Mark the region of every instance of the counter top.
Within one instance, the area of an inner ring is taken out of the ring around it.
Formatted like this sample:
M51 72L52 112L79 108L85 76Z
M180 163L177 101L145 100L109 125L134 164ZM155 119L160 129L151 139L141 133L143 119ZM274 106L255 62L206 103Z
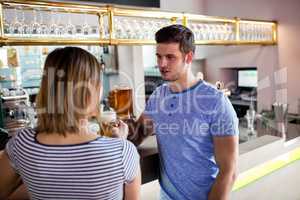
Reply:
M142 174L142 184L158 179L159 175L159 160L157 144L156 140L156 136L149 136L144 140L142 144L137 147L138 151L140 155L140 163Z
M293 124L288 124L287 135L286 137L281 137L280 132L275 129L274 130L269 127L265 128L258 124L258 129L251 135L248 134L248 130L244 126L240 126L239 129L240 133L239 137L239 173L246 171L279 155L288 149L283 148L287 141L294 141L295 139L300 141L300 126ZM146 183L153 180L157 179L159 174L159 159L156 138L156 136L151 136L145 139L145 140L138 148L141 158L142 183Z
M145 139L142 144L140 144L137 148L140 154L140 155L142 158L151 155L158 153L156 138L156 136L152 135L154 136L150 136Z

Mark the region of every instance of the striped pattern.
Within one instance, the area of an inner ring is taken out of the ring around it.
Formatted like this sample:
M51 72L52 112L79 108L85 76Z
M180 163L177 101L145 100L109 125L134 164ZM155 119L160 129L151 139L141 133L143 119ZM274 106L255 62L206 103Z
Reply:
M17 173L19 173L28 189L32 199L53 199L57 200L61 199L65 200L72 199L101 199L105 200L122 199L123 195L123 184L132 181L139 169L139 157L134 145L125 140L108 138L98 138L90 142L74 145L48 145L40 144L35 138L35 132L31 129L25 129L19 133L7 143L6 150L13 166Z

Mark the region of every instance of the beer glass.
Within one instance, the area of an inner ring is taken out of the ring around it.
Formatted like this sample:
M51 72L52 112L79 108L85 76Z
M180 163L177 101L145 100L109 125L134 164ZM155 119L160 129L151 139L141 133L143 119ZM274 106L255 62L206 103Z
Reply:
M132 93L132 89L128 87L119 87L109 92L109 97L108 95L109 103L110 107L111 107L116 111L119 118L123 120L124 119L129 119L133 117L133 104Z
M99 120L101 129L101 135L108 136L108 137L112 137L112 128L118 126L118 122L116 112L112 111L102 111L100 114Z

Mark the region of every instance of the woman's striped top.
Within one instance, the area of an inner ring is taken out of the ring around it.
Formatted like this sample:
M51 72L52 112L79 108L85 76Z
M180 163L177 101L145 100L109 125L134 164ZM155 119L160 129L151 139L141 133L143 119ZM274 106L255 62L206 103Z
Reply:
M31 199L59 200L82 199L120 200L123 196L123 185L133 180L139 170L139 156L134 145L126 140L100 137L92 141L84 143L72 145L47 145L39 143L36 139L36 134L34 130L30 129L25 129L20 132L7 143L6 150L12 166L21 177L28 190Z

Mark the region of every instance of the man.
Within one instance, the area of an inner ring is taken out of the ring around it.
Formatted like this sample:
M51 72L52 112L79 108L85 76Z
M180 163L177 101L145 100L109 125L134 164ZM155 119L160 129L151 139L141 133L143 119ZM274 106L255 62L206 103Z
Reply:
M136 132L130 136L137 145L147 136L154 133L156 134L160 158L161 178L160 176L161 195L161 199L176 200L228 200L230 192L236 176L236 164L238 152L238 123L236 115L231 104L226 96L215 88L193 75L191 69L191 65L195 49L193 33L187 28L181 25L173 25L163 28L158 31L155 36L157 44L156 53L158 66L162 77L167 83L157 88L150 97L147 103L146 108L138 121Z

